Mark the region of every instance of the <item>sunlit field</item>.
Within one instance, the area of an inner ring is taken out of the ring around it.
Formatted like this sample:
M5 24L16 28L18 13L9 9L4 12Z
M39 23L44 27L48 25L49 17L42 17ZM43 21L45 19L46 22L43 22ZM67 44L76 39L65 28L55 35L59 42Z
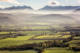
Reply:
M0 53L38 53L36 51L32 50L29 50L25 51L0 51Z
M29 14L21 12L19 13L20 12L16 13L17 12L10 13L9 11L9 14L7 13L0 14L0 53L80 53L80 29L79 18L80 16L75 14ZM75 17L78 17L78 19L75 19ZM36 10L35 12L37 12ZM5 16L2 16L3 15Z
M43 53L75 53L75 51L69 50L68 50L65 48L47 48L49 49L45 49ZM80 53L80 52L76 52L76 53Z

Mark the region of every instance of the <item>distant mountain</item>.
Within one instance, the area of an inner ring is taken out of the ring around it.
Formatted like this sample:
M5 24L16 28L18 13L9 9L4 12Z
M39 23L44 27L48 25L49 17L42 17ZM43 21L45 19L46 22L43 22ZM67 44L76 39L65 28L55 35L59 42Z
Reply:
M74 11L80 11L80 8L78 8Z
M74 10L73 13L74 14L80 15L80 8L78 8Z
M13 6L2 9L3 10L11 10L22 9L27 9L31 10L33 9L29 6L24 6L26 5L22 6ZM1 8L0 7L0 9L1 9Z
M53 11L65 10L73 10L79 8L80 8L80 6L46 6L40 9L41 10L47 10L52 11L55 10Z

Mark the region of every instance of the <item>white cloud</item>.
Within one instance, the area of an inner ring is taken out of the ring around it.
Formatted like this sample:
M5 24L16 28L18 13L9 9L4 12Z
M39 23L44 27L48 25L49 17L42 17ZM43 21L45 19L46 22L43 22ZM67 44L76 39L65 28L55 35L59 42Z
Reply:
M0 4L0 8L5 8L5 6L1 5Z
M55 0L49 0L48 3L49 6L61 6L59 5L64 6L64 4Z
M0 0L2 2L8 2L12 4L19 5L21 5L21 3L20 3L16 0Z
M15 4L20 5L20 3L18 1L14 0L8 0L8 2Z
M51 0L49 2L48 0L48 5L52 6L56 5L60 5L60 2Z
M78 3L80 3L80 0L78 0Z

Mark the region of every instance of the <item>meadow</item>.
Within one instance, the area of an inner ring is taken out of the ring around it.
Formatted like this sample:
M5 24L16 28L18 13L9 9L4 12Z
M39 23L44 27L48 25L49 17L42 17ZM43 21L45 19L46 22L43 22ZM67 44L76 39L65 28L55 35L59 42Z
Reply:
M77 37L76 35L72 36L73 35L69 33L71 32L64 32L60 31L62 32L58 31L60 32L54 32L56 31L52 30L48 27L42 27L44 28L40 27L38 27L28 28L31 30L27 31L29 30L23 30L25 29L29 29L25 27L24 27L20 29L23 31L16 31L15 29L12 31L8 31L4 30L0 32L0 53L80 53L80 51L73 51L76 49L80 49L80 41L79 36L80 38L79 34ZM26 48L29 46L30 46L30 49ZM21 50L21 49L25 49L26 50ZM8 30L10 30L9 28Z
M67 48L59 48L55 47L57 48L51 48L45 49L43 53L80 53L79 51L77 52L70 50L65 49Z

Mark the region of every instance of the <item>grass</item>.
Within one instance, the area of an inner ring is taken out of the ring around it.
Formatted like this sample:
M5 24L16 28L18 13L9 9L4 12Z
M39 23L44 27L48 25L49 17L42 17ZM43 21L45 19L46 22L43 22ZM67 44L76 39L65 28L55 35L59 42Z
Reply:
M37 39L43 39L48 38L46 39L50 38L49 39L53 38L57 38L62 35L41 35L43 36L38 36L34 38Z
M68 50L64 48L47 48L49 49L45 49L43 53L80 53L80 52L75 52L71 50Z
M63 36L59 34L60 35L42 35L34 37L34 39L60 39L58 38L62 39L60 38L64 39L63 38L65 39L71 37L71 35L65 35Z
M49 29L49 27L47 25L46 27L44 26L40 27L25 27L22 29Z
M27 40L34 36L35 35L29 35L25 36L21 36L16 38L9 38L1 40L0 41L0 47L5 47L12 46L21 45L27 43Z
M48 40L29 40L33 37L36 39L43 39L48 38L46 39L50 38L48 39L55 38L68 38L72 36L70 35L63 35L65 36L61 35L60 34L62 33L58 33L55 35L47 35L49 34L45 35L37 35L37 36L34 34L46 33L44 32L49 33L51 32L49 31L26 31L24 32L20 32L24 34L29 34L24 36L19 36L15 38L8 38L0 40L0 48L6 47L10 47L23 45L27 44L38 43L46 41L50 41ZM66 48L47 48L49 49L45 49L43 53L75 53L74 51L65 49ZM28 50L24 51L0 51L0 53L38 53L36 51L32 50ZM70 43L70 47L75 46L77 45L73 44L74 43L80 42L80 40L73 40L68 43ZM7 34L7 32L1 32L1 34ZM55 40L59 43L60 41ZM80 53L80 52L75 52L78 53ZM14 33L14 32L13 31L13 33ZM62 42L62 41L61 40L61 42ZM72 44L72 45L71 46L71 44Z
M36 35L28 35L26 36L22 36L15 38L9 38L0 40L0 48L6 47L17 46L26 44L37 43L43 42L43 40L30 40L28 40L34 36ZM44 41L48 41L46 40L44 40Z
M28 35L24 36L20 36L16 38L8 38L3 40L13 40L17 41L20 40L18 41L23 40L27 40L34 36L35 35Z
M9 34L11 32L0 32L0 34Z
M80 36L76 37L72 38L75 40L80 40Z
M80 43L80 40L73 40L67 43L73 44Z
M69 43L69 47L71 47L80 48L80 40L73 40L71 41L67 43Z
M68 38L72 36L70 35L65 35L60 38Z
M0 48L3 48L3 47L19 46L19 45L24 45L24 44L31 44L31 43L40 43L40 42L43 42L42 40L28 40L36 35L35 34L39 34L44 32L49 33L49 31L25 31L25 32L19 32L25 34L25 36L19 36L15 38L6 38L6 39L2 39L0 40ZM6 34L10 32L0 32L1 34ZM15 33L15 32L11 32L11 33ZM47 40L44 40L44 41L47 41ZM28 34L27 36L26 34ZM16 33L17 33L17 32Z
M38 53L36 51L32 50L28 50L24 51L0 51L0 53Z
M18 41L9 40L5 41L7 40L0 42L0 48L7 47L18 46L26 44L38 43L43 42L48 40L46 40L42 41L44 40L30 40Z

